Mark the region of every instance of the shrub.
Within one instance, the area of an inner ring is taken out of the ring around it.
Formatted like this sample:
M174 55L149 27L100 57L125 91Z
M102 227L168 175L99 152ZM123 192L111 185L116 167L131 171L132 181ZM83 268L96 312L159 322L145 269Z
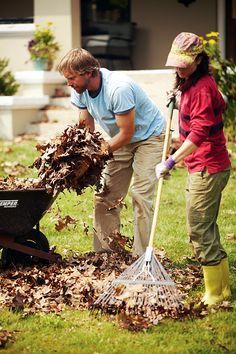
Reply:
M203 39L204 44L204 48L206 52L210 57L211 69L220 90L226 96L227 100L227 107L224 116L224 122L228 136L230 140L235 140L236 134L236 66L232 60L223 59L219 47L219 32L209 32Z
M0 59L0 95L12 96L13 95L18 91L19 85L16 81L11 71L7 69L9 62L9 60L5 58L4 59Z

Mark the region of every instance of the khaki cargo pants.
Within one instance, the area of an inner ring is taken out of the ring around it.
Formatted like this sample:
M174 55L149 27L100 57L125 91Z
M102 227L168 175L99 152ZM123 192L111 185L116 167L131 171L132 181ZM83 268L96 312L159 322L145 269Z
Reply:
M142 255L145 251L148 244L151 228L153 213L153 200L155 188L157 180L155 174L155 165L161 161L164 139L164 132L159 136L152 136L148 139L144 141L129 144L114 152L114 159L110 160L104 171L103 189L94 195L94 249L98 252L106 250L110 250L109 244L109 240L114 232L120 232L120 212L122 207L119 201L125 198L132 180L131 190L134 216L134 237L133 254Z
M227 255L220 241L220 235L217 220L220 204L222 192L228 181L230 174L230 169L228 169L214 174L210 174L206 171L193 173L189 174L187 179L186 192L187 225L191 245L192 244L194 253L196 257L202 265L216 265L220 263L221 259L225 258Z

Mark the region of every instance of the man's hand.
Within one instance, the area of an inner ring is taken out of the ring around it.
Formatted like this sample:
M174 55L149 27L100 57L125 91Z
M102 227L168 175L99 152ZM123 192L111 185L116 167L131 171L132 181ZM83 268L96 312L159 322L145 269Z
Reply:
M107 154L111 159L113 156L112 150L109 144L106 140L103 140L101 144L101 150L103 154Z
M156 165L155 169L156 175L156 176L158 180L163 177L164 178L168 178L170 176L169 171L174 167L175 163L172 156L170 156L167 160Z

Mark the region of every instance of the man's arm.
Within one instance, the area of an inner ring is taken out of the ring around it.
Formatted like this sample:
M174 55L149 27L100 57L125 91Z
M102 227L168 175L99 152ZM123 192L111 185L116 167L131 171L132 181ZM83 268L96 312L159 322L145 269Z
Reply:
M113 152L121 147L126 145L126 144L130 143L132 137L135 131L135 122L134 124L135 118L135 111L133 108L132 110L124 114L120 115L116 115L116 122L119 129L120 130L118 134L117 134L112 138L108 141L109 147L110 145L110 150Z
M88 128L93 132L95 130L95 126L93 117L90 114L87 109L79 109L79 126L86 126Z

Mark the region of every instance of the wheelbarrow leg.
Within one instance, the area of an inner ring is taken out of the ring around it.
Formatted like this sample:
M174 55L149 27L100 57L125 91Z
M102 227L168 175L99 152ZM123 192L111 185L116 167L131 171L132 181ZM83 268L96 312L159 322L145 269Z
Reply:
M0 238L0 246L14 250L23 253L33 256L43 259L53 262L57 262L58 261L60 257L59 255L48 252L47 252L30 247L21 244L16 242L15 240L15 236L9 235L1 235Z

